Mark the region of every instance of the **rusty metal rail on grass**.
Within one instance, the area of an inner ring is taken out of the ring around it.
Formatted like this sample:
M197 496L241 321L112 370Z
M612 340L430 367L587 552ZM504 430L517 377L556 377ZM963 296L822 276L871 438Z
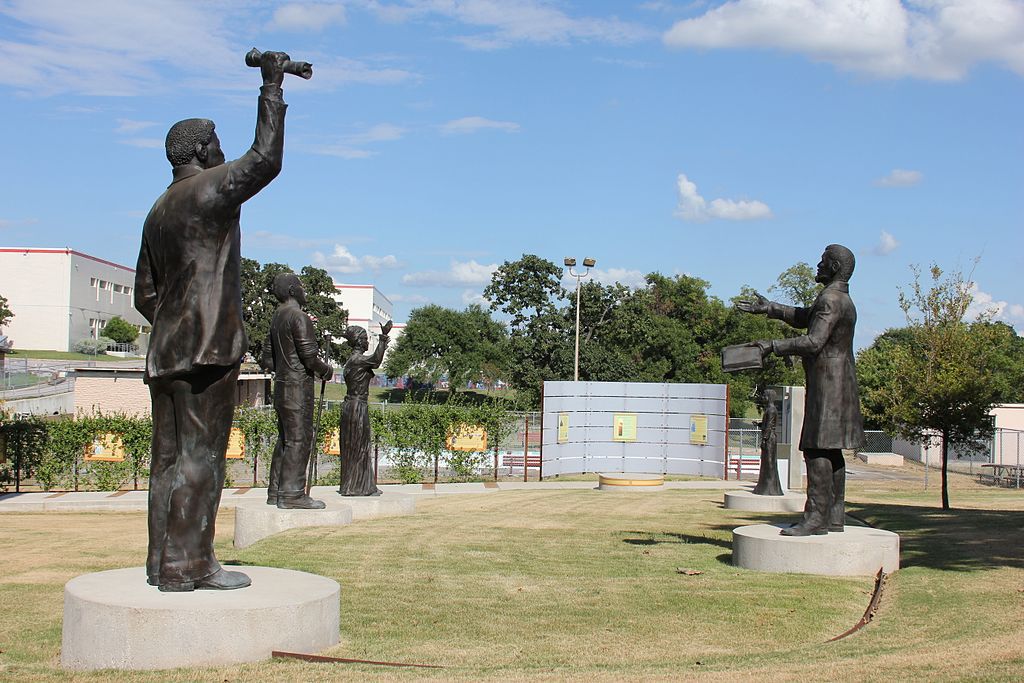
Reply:
M875 577L875 584L871 599L864 614L858 622L852 627L843 633L830 639L825 642L834 642L853 634L871 622L878 608L881 598L885 582L889 575L880 568Z
M350 658L343 658L309 654L303 653L296 653L280 651L275 651L271 653L273 658L277 658L296 659L309 662L320 663L371 664L372 665L398 667L433 668L439 669L445 667L438 665L434 665L414 663L406 663L379 661Z

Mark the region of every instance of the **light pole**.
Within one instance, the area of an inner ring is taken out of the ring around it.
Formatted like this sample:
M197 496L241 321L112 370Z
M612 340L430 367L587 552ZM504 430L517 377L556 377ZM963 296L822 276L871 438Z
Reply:
M583 259L583 266L587 269L581 274L576 272L572 269L576 266L576 258L566 257L563 264L569 269L569 274L576 279L576 314L575 337L574 370L574 381L579 381L579 352L580 330L580 294L581 280L589 275L589 270L596 265L596 260L589 257Z

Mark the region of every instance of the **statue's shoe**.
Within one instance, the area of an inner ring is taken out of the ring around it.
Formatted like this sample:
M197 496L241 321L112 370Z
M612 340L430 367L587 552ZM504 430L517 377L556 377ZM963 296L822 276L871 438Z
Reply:
M827 534L827 528L821 527L812 527L799 523L789 528L781 529L780 535L796 537L801 537L813 535L823 535Z
M212 575L199 580L177 583L165 583L158 586L160 592L190 592L194 590L233 590L251 586L251 580L247 575L241 572L225 570L222 568Z
M835 533L844 532L844 524L830 524L828 528L828 533Z
M279 497L277 503L278 509L324 509L327 505L322 501L314 499L307 495L305 495L295 498L291 498Z

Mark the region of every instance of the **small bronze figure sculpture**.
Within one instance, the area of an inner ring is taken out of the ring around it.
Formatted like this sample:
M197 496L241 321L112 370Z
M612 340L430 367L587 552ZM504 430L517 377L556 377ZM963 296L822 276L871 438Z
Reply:
M367 496L382 495L376 485L371 450L372 436L367 405L369 386L375 368L380 367L389 339L392 324L390 320L381 326L381 334L373 353L366 353L369 348L367 330L357 326L349 326L343 336L354 349L344 366L343 373L347 389L341 410L340 429L340 448L343 464L339 493L344 496Z
M776 398L776 392L770 389L764 389L761 393L759 402L763 411L760 425L761 431L761 455L758 481L752 492L758 495L783 496L777 468L777 428L778 410L775 404Z
M245 573L222 569L213 552L215 524L224 481L226 448L237 398L237 378L247 342L243 324L240 278L240 206L278 176L282 165L285 110L281 87L288 54L265 51L258 60L263 78L254 143L242 157L226 164L212 120L187 119L172 126L166 138L166 155L173 168L173 182L154 204L145 221L135 280L135 306L153 326L144 377L151 391L153 427L148 516L147 581L162 591L191 591L197 589L239 589L251 584Z
M801 355L807 381L804 421L799 447L804 454L808 475L807 503L802 521L790 528L781 530L783 535L802 536L843 531L845 512L845 465L842 449L856 449L863 445L864 437L853 351L853 340L857 314L849 293L849 280L855 268L855 255L847 248L833 243L826 248L817 267L816 280L826 285L810 308L798 308L771 302L758 293L755 300L738 302L737 309L783 320L791 326L808 329L805 335L789 339L757 341L763 356L773 353L783 356Z
M274 405L278 420L278 438L271 462L267 503L283 509L324 509L325 503L311 498L307 492L306 467L311 455L313 437L314 375L327 382L334 374L330 365L318 357L319 351L311 318L300 307L306 303L305 292L298 277L293 273L281 273L274 278L273 293L280 303L272 319L270 332L264 343L261 364L265 371L274 372Z

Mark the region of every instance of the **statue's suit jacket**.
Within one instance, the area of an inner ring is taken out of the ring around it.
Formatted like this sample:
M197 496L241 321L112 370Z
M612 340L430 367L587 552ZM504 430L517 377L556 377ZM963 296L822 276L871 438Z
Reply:
M804 336L774 341L776 354L801 356L807 381L805 411L799 449L854 449L863 446L864 437L853 351L853 338L857 315L846 282L834 281L826 286L809 308L792 307L771 302L767 316L783 320L791 326L808 329Z
M248 347L241 309L239 216L241 204L271 182L282 169L285 106L278 86L266 85L261 88L255 139L251 148L239 159L205 170L189 164L173 168L173 182L154 205L146 219L136 273L135 305L153 326L146 366L146 378L181 376L204 366L232 366L239 363Z

